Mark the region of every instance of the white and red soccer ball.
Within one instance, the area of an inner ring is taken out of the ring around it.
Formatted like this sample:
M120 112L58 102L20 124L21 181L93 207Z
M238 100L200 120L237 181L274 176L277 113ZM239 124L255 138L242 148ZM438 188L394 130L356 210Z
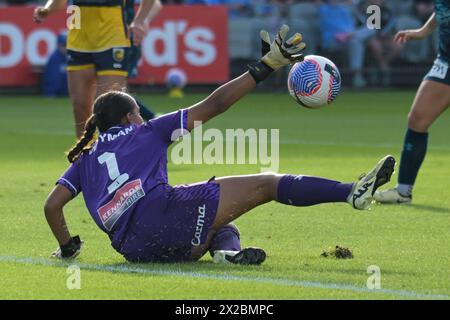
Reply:
M333 102L339 93L341 86L341 77L338 69L334 63L325 57L314 55L310 55L305 57L303 61L295 64L291 69L288 76L288 88L291 95L298 103L305 107L315 109L322 107Z

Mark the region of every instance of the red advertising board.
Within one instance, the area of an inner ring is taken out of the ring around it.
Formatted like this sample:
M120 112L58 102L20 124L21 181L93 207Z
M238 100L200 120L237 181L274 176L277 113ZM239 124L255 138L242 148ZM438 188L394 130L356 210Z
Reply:
M173 68L182 69L186 74L190 84L221 83L228 80L228 39L227 12L224 6L164 6L157 18L151 22L149 30L142 43L142 57L139 63L139 76L131 82L141 84L164 83L167 71ZM56 35L66 29L66 21L69 15L63 10L51 16L42 24L36 24L32 22L33 7L2 7L0 11L0 86L27 86L37 84L38 77L33 71L33 65L42 66L56 46Z

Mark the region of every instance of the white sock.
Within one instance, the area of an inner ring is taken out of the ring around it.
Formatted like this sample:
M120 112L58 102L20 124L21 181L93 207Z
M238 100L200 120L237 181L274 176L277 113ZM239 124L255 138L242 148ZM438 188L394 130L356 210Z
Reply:
M229 256L233 257L240 251L235 251L219 250L215 250L214 253L213 258L213 262L216 263L226 263L224 264L231 263L224 257Z
M401 195L406 197L410 197L412 195L413 185L403 184L398 184L396 188L397 190L400 194Z

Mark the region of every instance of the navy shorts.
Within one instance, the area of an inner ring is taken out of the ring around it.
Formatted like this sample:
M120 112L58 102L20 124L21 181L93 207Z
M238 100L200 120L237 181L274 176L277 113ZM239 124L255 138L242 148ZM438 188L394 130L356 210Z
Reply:
M434 62L433 66L429 72L425 77L424 80L434 81L448 85L450 85L449 61L446 60L439 56L438 56L436 60Z
M171 187L165 184L164 191L160 197L148 200L144 197L137 206L128 224L128 229L119 251L129 262L180 262L189 261L192 248L205 243L216 216L220 197L220 186L211 179L207 182Z
M97 75L111 75L128 76L128 69L129 61L128 56L129 52L129 48L125 47L114 48L100 52L81 52L70 50L68 50L68 63L67 70L72 71L92 69L96 70Z

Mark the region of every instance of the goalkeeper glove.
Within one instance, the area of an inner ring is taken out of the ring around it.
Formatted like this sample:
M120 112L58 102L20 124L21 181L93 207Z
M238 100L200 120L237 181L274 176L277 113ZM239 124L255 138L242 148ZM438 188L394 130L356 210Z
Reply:
M260 35L262 42L262 58L256 62L248 65L249 71L257 83L267 78L272 72L290 64L292 64L303 60L303 54L299 53L307 46L302 40L302 36L300 33L296 33L286 41L286 38L289 31L289 26L283 25L272 43L268 32L264 30L261 30Z
M62 245L51 254L51 257L59 259L74 259L80 254L84 241L80 240L80 238L77 234L77 236L71 237L71 238L67 244L63 245Z

